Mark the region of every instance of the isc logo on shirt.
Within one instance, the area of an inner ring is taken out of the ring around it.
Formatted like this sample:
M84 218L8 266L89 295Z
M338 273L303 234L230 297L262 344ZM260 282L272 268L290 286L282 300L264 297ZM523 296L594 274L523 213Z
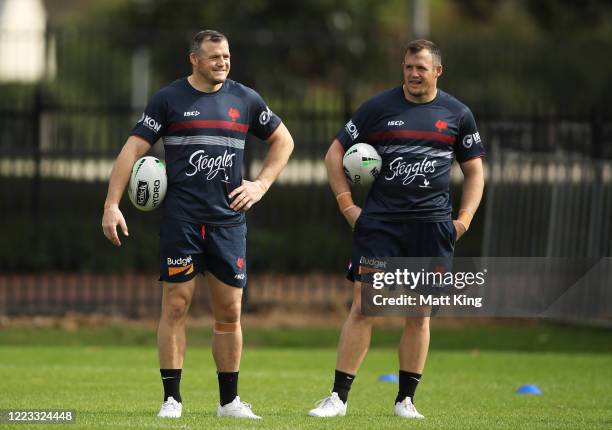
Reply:
M184 117L194 117L199 115L200 113L200 112L196 110L197 111L192 111L184 112Z
M399 126L404 125L404 121L398 120L393 120L388 122L388 126Z

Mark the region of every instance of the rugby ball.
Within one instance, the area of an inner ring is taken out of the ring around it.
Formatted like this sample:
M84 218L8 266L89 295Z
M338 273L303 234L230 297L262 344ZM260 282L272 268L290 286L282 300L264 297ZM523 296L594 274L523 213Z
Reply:
M151 156L146 156L137 160L133 167L128 186L128 195L130 200L137 209L144 211L151 211L160 206L165 196L167 188L167 179L165 166L163 162L156 158Z
M349 181L354 184L361 184L366 185L371 184L380 172L382 164L382 159L374 147L366 143L357 143L350 147L343 156L343 169Z

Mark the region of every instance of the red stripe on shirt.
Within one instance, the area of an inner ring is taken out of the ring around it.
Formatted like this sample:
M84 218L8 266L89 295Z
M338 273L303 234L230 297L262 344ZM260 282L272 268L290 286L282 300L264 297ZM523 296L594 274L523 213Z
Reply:
M409 130L389 130L370 134L368 139L375 140L381 140L393 138L405 138L433 140L445 143L451 145L453 145L455 141L455 137L436 132Z
M230 121L216 120L190 120L186 121L182 121L171 123L167 131L173 131L189 129L221 129L230 130L247 133L249 128L248 124L244 124Z

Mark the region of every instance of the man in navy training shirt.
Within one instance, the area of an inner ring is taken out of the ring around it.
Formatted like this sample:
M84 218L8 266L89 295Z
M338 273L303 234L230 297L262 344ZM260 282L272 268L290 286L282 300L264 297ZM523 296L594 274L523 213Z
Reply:
M452 257L455 241L467 232L471 220L480 203L484 185L482 161L484 150L471 111L457 99L437 88L437 80L442 73L441 54L435 43L425 40L416 40L408 44L403 61L403 85L386 91L365 102L332 142L325 159L330 184L343 215L354 230L351 263L347 277L354 283L354 296L350 313L342 329L338 349L334 384L331 395L319 402L309 415L317 417L345 416L349 390L368 349L374 320L361 313L359 264L366 259L376 257ZM404 331L399 346L399 391L395 401L395 415L405 418L424 418L414 407L414 394L423 372L429 344L429 316L406 317ZM366 142L375 147L382 157L382 167L369 192L363 210L353 203L348 182L343 172L342 159L347 148L358 142ZM461 204L457 219L453 221L449 187L453 159L458 161L464 176Z
M102 223L105 236L116 246L121 245L117 232L117 226L128 236L126 222L118 206L135 161L146 153L161 136L164 143L168 182L160 229L160 277L163 282L162 307L158 331L159 358L164 397L158 417L179 418L182 413L182 401L179 388L185 349L185 322L196 283L195 278L198 273L204 273L215 323L212 349L218 375L220 398L217 415L243 418L260 419L238 395L238 376L242 347L242 335L240 322L242 289L246 284L246 235L245 212L261 199L285 166L294 146L292 138L286 127L254 90L227 78L230 70L230 52L227 38L219 32L207 30L198 33L192 41L189 57L193 72L187 77L174 81L153 96L117 158L110 179ZM243 155L247 132L269 143L269 150L260 173L254 181L242 180Z

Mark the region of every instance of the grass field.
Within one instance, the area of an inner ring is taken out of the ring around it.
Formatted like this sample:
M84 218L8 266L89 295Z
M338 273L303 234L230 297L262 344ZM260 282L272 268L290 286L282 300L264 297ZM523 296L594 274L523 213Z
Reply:
M347 417L327 420L306 417L306 411L330 389L336 350L327 343L337 340L336 330L253 331L245 333L259 345L245 348L241 372L240 391L243 398L254 405L254 411L265 418L261 423L214 418L218 398L216 376L204 331L191 333L192 347L188 349L182 386L184 417L178 421L162 421L154 418L162 398L153 333L146 329L85 329L71 332L55 329L0 329L0 408L76 409L78 422L68 428L310 428L314 429L367 428L514 428L612 428L612 354L612 336L609 331L548 326L529 327L445 329L433 330L432 347L425 374L416 398L419 409L427 418L420 422L400 420L392 415L392 404L398 384L377 382L378 375L397 372L396 351L390 347L397 341L397 331L391 330L379 333L353 386ZM515 389L525 383L536 383L544 392L542 396L517 395ZM468 350L459 348L455 341L466 331L471 334ZM285 340L301 338L304 344L324 347L302 348ZM3 428L26 428L12 425ZM58 427L38 425L34 428Z

